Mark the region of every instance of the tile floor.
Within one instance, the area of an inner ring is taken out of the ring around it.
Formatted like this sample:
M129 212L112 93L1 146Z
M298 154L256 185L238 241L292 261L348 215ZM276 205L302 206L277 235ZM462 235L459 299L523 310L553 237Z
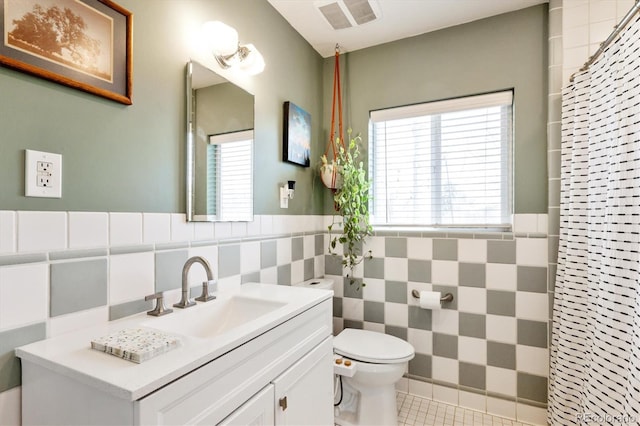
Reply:
M400 426L418 425L423 426L524 426L529 425L514 420L503 418L480 412L439 402L400 392L397 392L397 405L399 409L398 424Z

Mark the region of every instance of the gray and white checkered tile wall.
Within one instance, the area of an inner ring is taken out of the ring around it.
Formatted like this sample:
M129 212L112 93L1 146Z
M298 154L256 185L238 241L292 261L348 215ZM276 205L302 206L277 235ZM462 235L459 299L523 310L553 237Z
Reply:
M327 255L329 237L325 231L329 216L262 216L248 224L192 224L185 222L184 215L126 213L0 212L5 245L0 248L0 284L10 297L0 300L0 339L23 344L71 331L81 326L96 325L152 308L143 296L164 290L167 305L180 299L181 268L189 256L204 256L212 265L221 290L251 281L287 285L323 276L335 279L334 332L346 327L366 328L394 335L411 342L417 351L404 380L415 394L512 417L534 409L542 412L546 399L549 298L547 294L547 260L546 215L515 215L515 234L376 233L363 248L374 255L355 269L355 284L344 278L340 258ZM435 311L421 309L411 293L412 289L452 292L455 301ZM41 227L17 227L28 222L55 224L54 232L44 239L30 231ZM189 275L189 283L198 295L205 276L203 268L194 268ZM16 374L0 386L0 401L21 384ZM23 293L26 284L33 296L18 312L9 302ZM0 369L11 369L12 355L0 363ZM91 280L77 280L90 275Z
M289 285L324 275L324 233L315 234L311 233L306 235L285 236L272 239L264 239L260 241L225 244L219 245L219 255L220 275L221 279L236 277L240 275L241 283L256 281L272 284Z
M338 283L335 290L334 311L336 333L344 327L361 328L383 332L405 339L415 347L416 356L409 364L408 377L485 395L540 406L547 403L549 298L547 294L547 238L542 234L517 234L509 239L461 238L410 236L374 236L364 245L363 251L371 250L374 258L365 260L354 272L355 284L343 276L339 256L325 255L325 273ZM453 293L455 301L443 305L441 310L427 310L419 308L418 301L410 295L413 289Z

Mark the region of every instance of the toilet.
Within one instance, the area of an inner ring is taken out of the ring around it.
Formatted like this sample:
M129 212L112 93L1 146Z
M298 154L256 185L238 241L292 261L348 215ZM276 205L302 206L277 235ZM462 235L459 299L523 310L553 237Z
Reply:
M368 425L398 425L395 383L401 379L407 368L408 361L413 359L415 352L413 346L400 338L374 331L347 328L334 337L333 343L334 355L334 371L339 382L336 391L340 403L335 407L335 424L343 426ZM333 289L333 281L328 279L312 279L296 285L304 287L328 289Z
M409 360L414 358L414 349L412 345L405 341L396 337L382 333L365 330L346 328L333 339L334 354L344 359L342 363L348 360L355 370L350 378L348 374L341 375L342 385L342 400L336 411L335 423L342 426L361 425L397 425L397 412L395 384L404 375Z

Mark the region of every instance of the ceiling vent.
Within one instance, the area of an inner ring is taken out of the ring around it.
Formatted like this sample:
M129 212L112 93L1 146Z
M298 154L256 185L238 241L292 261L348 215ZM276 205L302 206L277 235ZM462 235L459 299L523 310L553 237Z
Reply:
M333 0L329 1L316 2L316 5L329 24L336 30L348 28L361 25L372 21L380 17L380 10L375 0Z
M343 0L344 3L351 14L351 15L358 25L361 25L376 19L376 15L371 5L368 0Z
M319 7L320 11L331 26L336 30L341 29L352 27L352 25L343 10L337 2L331 3Z

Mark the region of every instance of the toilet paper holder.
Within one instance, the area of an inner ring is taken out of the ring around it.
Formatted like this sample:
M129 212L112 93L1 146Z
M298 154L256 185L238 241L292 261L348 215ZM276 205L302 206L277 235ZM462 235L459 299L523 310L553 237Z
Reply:
M440 298L440 302L452 302L454 298L453 294L451 293L446 293L445 295ZM411 293L414 298L419 299L420 297L420 293L417 289L413 289Z

